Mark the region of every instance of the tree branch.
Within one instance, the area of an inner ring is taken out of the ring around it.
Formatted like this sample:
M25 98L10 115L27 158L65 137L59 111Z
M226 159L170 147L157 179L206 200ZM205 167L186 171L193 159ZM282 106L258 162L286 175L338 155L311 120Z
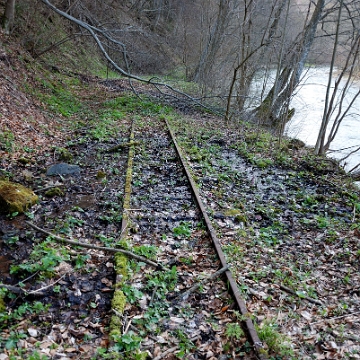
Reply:
M45 230L28 221L25 221L26 224L39 231L52 237L56 241L62 243L66 243L71 245L78 246L86 248L99 250L107 252L116 253L121 253L130 257L134 259L145 263L156 268L162 268L162 265L154 262L142 256L137 255L132 252L122 249L116 248L102 247L90 244L87 244L63 238Z

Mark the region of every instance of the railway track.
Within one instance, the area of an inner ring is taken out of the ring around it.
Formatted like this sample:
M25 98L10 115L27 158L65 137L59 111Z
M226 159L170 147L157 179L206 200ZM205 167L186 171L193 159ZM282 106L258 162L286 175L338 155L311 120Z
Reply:
M117 283L118 290L126 296L127 304L121 315L114 309L121 321L123 336L128 334L131 342L142 336L140 351L156 359L169 359L184 356L188 359L266 358L264 349L255 329L226 260L214 228L207 214L196 186L167 121L151 118L146 123L134 120L130 140L135 144L130 146L124 202L124 214L122 228L122 244L129 244L139 254L152 257L159 265L158 269L150 268L147 264L131 262L132 276L119 275Z

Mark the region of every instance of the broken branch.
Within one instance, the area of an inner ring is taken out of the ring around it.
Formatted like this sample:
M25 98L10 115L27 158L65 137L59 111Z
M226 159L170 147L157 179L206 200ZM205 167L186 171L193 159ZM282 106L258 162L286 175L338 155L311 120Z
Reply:
M109 252L114 253L121 253L130 257L134 259L145 263L156 268L161 267L162 269L162 265L152 261L142 256L135 254L132 252L127 250L116 248L103 247L90 244L87 244L72 240L61 237L43 229L28 221L25 221L26 224L39 231L52 237L55 241L81 247Z
M296 292L291 289L286 287L287 286L281 285L280 284L280 289L289 293L297 296L308 301L318 305L323 306L324 304L320 301L316 299L311 298L304 295L299 296Z

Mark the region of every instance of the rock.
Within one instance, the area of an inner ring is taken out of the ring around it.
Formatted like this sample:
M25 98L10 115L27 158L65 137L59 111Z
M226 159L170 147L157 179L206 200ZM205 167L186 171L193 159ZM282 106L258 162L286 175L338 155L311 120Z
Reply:
M10 182L6 180L0 180L0 213L12 213L16 212L19 213L23 213L38 201L38 196L31 190L20 184Z
M55 164L49 167L46 174L47 176L56 175L79 175L80 173L80 167L76 165L72 165L65 163L58 163L60 164Z

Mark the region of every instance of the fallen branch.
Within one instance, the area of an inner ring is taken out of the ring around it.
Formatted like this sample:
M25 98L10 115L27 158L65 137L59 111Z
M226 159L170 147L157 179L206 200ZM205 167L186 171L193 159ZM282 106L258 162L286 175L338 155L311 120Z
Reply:
M322 302L316 299L314 299L304 295L299 296L295 291L283 285L280 285L280 289L285 291L289 293L297 296L302 299L304 299L315 304L322 306L325 305Z
M59 278L59 279L52 283L39 289L32 291L27 294L31 295L41 293L42 291L54 286L57 283L63 279L67 274L67 273L63 275Z
M174 303L175 302L181 301L187 299L190 294L195 291L203 285L208 282L218 277L223 273L228 270L228 265L227 265L211 275L200 281L199 281L194 285L183 293L178 296L174 299Z
M0 283L0 288L2 287L7 289L12 292L18 294L26 295L27 296L31 295L38 296L45 296L46 293L43 291L49 288L54 286L57 282L61 281L65 276L67 274L64 274L64 275L54 282L41 288L35 290L29 291L27 291L23 289L20 287L9 285L4 284Z
M8 285L0 283L0 288L4 288L16 294L27 295L29 295L29 292L21 288L16 286ZM39 293L36 293L37 296L41 296L45 294L41 293L37 292Z
M164 268L161 264L154 262L142 256L135 254L132 252L127 250L116 248L103 247L90 244L83 243L73 240L63 238L45 230L28 221L25 221L26 224L39 231L52 237L55 241L81 247L109 252L114 253L121 253L130 257L134 259L145 263L156 268Z
M327 319L323 319L319 321L311 323L308 325L313 325L320 324L320 323L332 321L340 319L351 316L358 315L360 314L360 310L359 312L355 312L353 313L347 314L340 316L329 318Z

